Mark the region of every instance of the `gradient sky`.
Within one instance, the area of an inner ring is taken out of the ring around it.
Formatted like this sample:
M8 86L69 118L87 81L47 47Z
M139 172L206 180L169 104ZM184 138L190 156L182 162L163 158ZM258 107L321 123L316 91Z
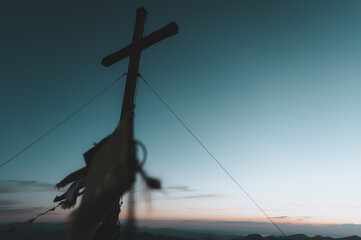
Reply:
M224 1L57 1L0 1L1 56L0 87L0 163L4 162L90 99L108 84L127 70L128 58L106 69L100 64L101 58L131 43L136 8L144 6L148 12L146 35L173 21L179 25L179 33L143 51L140 66L140 73L179 115L224 166L269 215L281 224L286 233L303 232L307 227L324 228L326 234L361 234L361 192L359 188L361 163L361 81L361 1L285 1L274 0ZM141 183L137 187L138 218L153 223L169 220L179 227L185 220L204 224L208 221L215 228L231 223L232 229L237 229L237 223L267 222L266 218L227 176L140 80L136 99L135 136L147 146L148 158L145 167L149 174L161 178L164 191L151 194L151 203ZM52 200L58 193L53 190L53 185L71 172L85 165L82 156L91 146L113 131L119 119L124 80L97 99L85 109L34 146L0 169L0 222L26 220L53 205ZM42 221L64 221L69 212L59 211L43 217ZM120 217L127 216L125 209Z

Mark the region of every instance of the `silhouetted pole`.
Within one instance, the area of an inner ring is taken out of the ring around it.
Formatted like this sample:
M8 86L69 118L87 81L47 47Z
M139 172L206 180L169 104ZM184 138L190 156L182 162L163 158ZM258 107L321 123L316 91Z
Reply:
M134 110L134 98L138 74L140 55L141 57L141 51L158 42L177 33L178 31L178 27L176 23L172 22L164 27L144 37L143 36L145 21L147 14L147 12L142 6L136 10L136 21L133 36L132 43L120 50L103 58L101 64L107 67L127 57L130 57L128 68L126 84L123 100L121 115L121 120L127 112ZM119 213L119 205L117 204L114 208L113 212L109 214L97 231L96 236L96 240L113 240L118 238L114 234L116 230Z
M139 62L141 54L141 50L137 47L132 47L130 51L130 57L129 61L127 77L125 90L123 98L122 110L121 114L121 118L123 118L126 112L133 110L135 90L136 88L136 84L139 66ZM132 41L132 45L135 45L143 36L145 22L147 11L142 7L137 9L136 13L136 21ZM106 57L103 61L105 62Z

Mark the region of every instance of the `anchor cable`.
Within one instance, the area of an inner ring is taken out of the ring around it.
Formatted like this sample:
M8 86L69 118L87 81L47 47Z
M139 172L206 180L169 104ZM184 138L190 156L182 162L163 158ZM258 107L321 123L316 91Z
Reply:
M39 137L31 143L22 149L6 161L0 165L0 169L1 168L27 150L52 132L57 128L63 124L68 120L78 113L82 110L93 101L100 96L111 87L116 83L124 76L127 74L125 73L119 77L117 78L98 93L88 101L72 113L69 115L67 117L52 128Z
M272 219L260 206L247 192L238 182L229 172L216 158L200 140L190 129L182 120L163 99L150 85L139 73L137 77L141 78L144 82L157 97L174 116L183 126L193 137L202 147L211 157L218 165L243 192L255 205L268 219L278 230L287 240L287 236L281 229L276 222L272 220Z

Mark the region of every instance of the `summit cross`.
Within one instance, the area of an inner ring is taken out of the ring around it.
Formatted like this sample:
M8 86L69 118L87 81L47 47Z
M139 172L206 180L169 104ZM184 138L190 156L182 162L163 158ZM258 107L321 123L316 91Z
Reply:
M144 29L147 12L142 6L136 10L136 20L132 42L132 43L114 53L107 56L103 58L101 64L108 67L117 62L127 57L130 57L127 76L125 91L124 93L121 117L122 118L126 112L133 109L134 101L134 96L138 74L140 55L141 57L141 51L160 41L173 35L178 33L178 27L176 23L172 22L160 29L144 37L143 36Z

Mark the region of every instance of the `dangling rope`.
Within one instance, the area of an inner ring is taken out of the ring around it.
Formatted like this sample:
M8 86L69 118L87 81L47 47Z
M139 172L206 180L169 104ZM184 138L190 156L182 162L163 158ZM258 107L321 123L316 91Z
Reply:
M136 144L141 147L141 148L143 151L143 158L139 165L141 166L139 167L143 167L146 161L147 157L147 150L145 146L141 141L137 140L135 140L135 144Z

